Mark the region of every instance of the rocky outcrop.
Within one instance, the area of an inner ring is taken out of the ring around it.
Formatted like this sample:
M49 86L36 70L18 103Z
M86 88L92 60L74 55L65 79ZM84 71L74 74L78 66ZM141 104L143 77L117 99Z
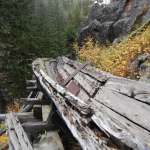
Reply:
M145 81L150 83L150 54L146 53L146 54L141 55L136 58L130 65L130 69L131 69L133 73L134 75L134 73L139 75L141 81Z
M78 40L79 44L83 44L82 43L85 39L88 36L92 37L97 40L103 43L112 42L117 41L128 34L130 32L138 25L148 22L150 19L150 1L148 0L141 0L143 1L137 0L111 0L111 3L107 5L104 4L100 5L99 3L95 3L92 8L89 16L88 23L82 28L81 29L78 36Z

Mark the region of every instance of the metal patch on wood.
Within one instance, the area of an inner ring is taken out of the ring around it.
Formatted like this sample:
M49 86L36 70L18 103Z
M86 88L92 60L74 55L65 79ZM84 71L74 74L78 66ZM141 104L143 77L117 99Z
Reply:
M66 86L68 90L69 91L76 96L78 95L80 91L80 87L74 82L76 81L70 81L72 82L68 82L70 83Z

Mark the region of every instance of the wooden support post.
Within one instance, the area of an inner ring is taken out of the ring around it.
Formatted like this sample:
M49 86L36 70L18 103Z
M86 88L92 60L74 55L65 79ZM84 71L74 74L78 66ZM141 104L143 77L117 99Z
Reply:
M43 93L41 92L37 92L36 96L34 98L32 97L33 93L34 92L30 92L29 96L26 98L21 99L24 100L33 100L31 101L37 100L41 101L43 98ZM27 104L25 103L21 111L22 112L27 112L31 110L32 109L34 104Z
M33 108L33 114L36 119L42 120L42 106L40 105L35 105Z

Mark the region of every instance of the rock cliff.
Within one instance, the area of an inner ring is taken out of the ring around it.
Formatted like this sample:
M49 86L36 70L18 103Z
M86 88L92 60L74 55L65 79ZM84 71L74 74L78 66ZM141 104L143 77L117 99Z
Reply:
M108 4L99 3L98 1L92 6L90 14L89 13L88 23L83 27L81 29L78 36L78 40L79 44L83 44L81 43L89 36L103 43L119 41L138 26L149 21L150 19L150 0L110 0L112 1Z

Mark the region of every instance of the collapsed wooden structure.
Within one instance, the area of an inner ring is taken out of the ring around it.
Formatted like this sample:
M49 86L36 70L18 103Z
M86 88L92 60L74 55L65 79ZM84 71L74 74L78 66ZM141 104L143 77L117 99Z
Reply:
M65 57L59 57L56 59L38 59L34 61L32 65L34 74L37 82L37 86L31 86L30 89L38 88L44 94L38 94L38 98L31 98L32 93L26 100L26 102L23 111L30 111L34 105L46 105L50 102L54 104L59 114L64 121L68 128L79 143L83 150L96 150L103 149L101 150L124 149L149 150L150 148L150 84L138 81L136 81L114 76L108 73L97 70L88 63L82 64L76 61L71 60ZM48 128L48 122L42 122L42 126L40 122L40 125L44 128ZM48 99L43 101L40 95L46 95ZM26 122L26 131L29 129ZM39 114L33 116L39 117Z

